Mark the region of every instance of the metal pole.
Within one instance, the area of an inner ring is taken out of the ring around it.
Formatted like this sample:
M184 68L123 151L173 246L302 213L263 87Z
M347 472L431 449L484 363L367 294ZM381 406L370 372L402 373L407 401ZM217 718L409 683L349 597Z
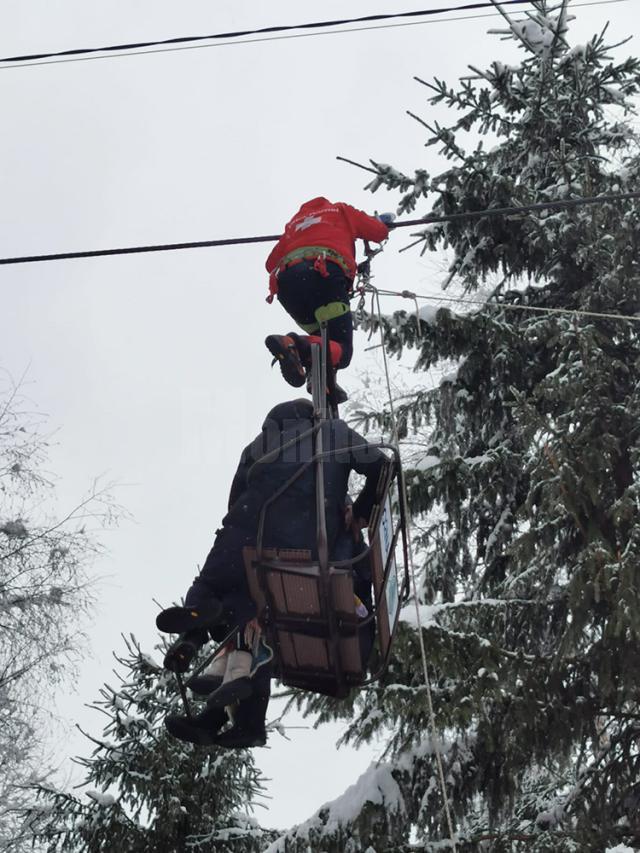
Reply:
M193 719L192 715L188 701L184 684L180 673L176 672L174 674L176 678L182 700L187 718L191 721Z
M327 346L327 329L326 324L324 321L321 325L320 371L320 384L321 416L323 420L327 418L327 381L328 377L327 362L327 355L328 351Z
M315 472L316 506L316 523L318 558L321 574L326 576L328 569L328 543L326 525L323 446L322 423L326 418L326 348L313 344L311 349L312 363L312 388L314 408L314 426L319 425L314 440L314 452L316 456L316 460L314 464Z
M323 427L327 420L327 361L328 345L326 323L321 325L321 345L312 344L312 387L314 395L314 425L318 427L315 438L315 472L318 558L319 570L319 588L324 604L327 619L328 631L327 641L334 668L336 680L339 687L344 686L344 677L340 651L340 640L333 602L329 562L325 499L324 475Z

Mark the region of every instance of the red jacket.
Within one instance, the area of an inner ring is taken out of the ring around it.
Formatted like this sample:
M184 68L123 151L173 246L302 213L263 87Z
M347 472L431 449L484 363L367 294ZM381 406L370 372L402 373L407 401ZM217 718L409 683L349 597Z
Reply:
M388 237L389 229L383 222L345 203L340 202L334 203L323 197L319 197L305 203L285 227L285 232L268 257L265 266L270 275L270 292L273 296L277 291L277 279L276 275L280 261L292 251L306 247L320 247L334 251L344 260L347 272L351 278L355 277L356 270L355 251L355 240L359 238L376 242L380 242Z

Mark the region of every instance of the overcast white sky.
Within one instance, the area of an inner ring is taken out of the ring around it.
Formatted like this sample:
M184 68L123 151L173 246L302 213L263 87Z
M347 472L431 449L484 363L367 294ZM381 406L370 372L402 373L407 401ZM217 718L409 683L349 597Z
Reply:
M339 153L364 163L370 157L408 171L438 168L434 151L423 147L424 131L404 113L407 108L430 120L439 115L426 105L426 90L411 78L437 76L454 82L470 63L482 66L494 59L515 63L519 53L485 31L500 18L475 17L465 20L29 68L0 68L0 101L4 126L0 138L0 256L277 233L302 201L320 194L372 211L394 209L397 197L363 192L366 174L334 160ZM60 713L96 733L103 723L84 708L111 674L111 651L121 649L120 633L134 632L148 650L155 644L155 598L166 604L183 593L207 552L225 507L230 483L242 447L254 436L271 405L296 395L270 367L263 337L291 326L279 305L266 306L264 262L269 244L6 267L0 271L0 366L17 378L28 368L28 394L59 431L50 466L60 477L60 506L71 506L98 474L123 484L116 495L135 519L102 537L109 553L94 566L101 577L96 614L89 627L91 643L75 694L59 700ZM178 4L164 0L115 0L101 5L80 0L4 0L0 14L0 56L442 6L441 0L326 0L319 2L224 0ZM319 731L291 731L291 743L276 735L255 755L272 782L269 824L287 827L341 792L369 762L372 754L332 749L339 731L326 727ZM439 282L427 260L397 250L407 242L399 231L376 264L377 282L385 287L436 290ZM629 51L638 52L638 0L577 9L570 41L583 42L610 18L612 41L635 35ZM372 363L359 336L346 388ZM71 735L59 749L62 757L88 751L82 738Z

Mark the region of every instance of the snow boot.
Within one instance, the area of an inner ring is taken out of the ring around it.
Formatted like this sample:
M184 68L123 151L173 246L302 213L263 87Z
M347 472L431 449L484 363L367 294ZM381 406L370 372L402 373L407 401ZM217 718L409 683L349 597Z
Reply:
M210 694L207 702L210 707L219 707L226 706L245 699L252 695L254 689L252 680L257 671L271 662L274 656L273 650L265 641L257 618L248 622L238 632L230 650L221 660L226 664L221 685ZM222 662L216 665L216 674L218 678L222 670Z
M195 675L186 682L186 686L199 696L207 696L219 688L222 684L227 665L227 658L228 652L226 646L213 660L209 666L199 675Z
M295 387L301 387L305 382L305 372L295 340L293 336L269 335L265 340L265 344L274 357L272 364L279 363L283 377L287 383Z
M269 695L254 695L237 705L233 713L233 726L227 730L215 736L214 742L218 746L231 749L248 748L265 746L267 738L265 726L265 718L269 699Z
M252 694L251 674L252 656L249 651L235 649L227 655L227 664L222 685L209 696L207 703L208 708L224 707L247 698Z
M156 625L159 630L168 633L181 633L200 628L206 628L219 622L223 613L223 606L218 600L212 598L204 605L187 607L175 606L163 610L156 618Z
M214 745L220 728L228 722L228 718L224 709L207 709L200 714L192 718L180 715L170 715L165 718L165 725L169 733L175 738L199 745Z

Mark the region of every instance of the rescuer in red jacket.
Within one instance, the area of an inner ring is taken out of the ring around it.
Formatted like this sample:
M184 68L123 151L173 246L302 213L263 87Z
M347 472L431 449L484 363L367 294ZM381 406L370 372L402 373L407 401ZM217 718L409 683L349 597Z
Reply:
M266 260L266 268L269 273L269 303L276 296L287 312L307 334L269 335L264 342L280 365L283 376L288 383L296 387L303 386L310 363L310 344L319 341L320 322L326 321L330 348L331 363L334 369L346 368L351 361L353 326L349 303L356 271L355 239L380 242L387 238L394 214L383 214L379 217L373 217L343 202L332 203L322 196L305 203L285 227L285 232ZM339 403L347 396L338 388Z

